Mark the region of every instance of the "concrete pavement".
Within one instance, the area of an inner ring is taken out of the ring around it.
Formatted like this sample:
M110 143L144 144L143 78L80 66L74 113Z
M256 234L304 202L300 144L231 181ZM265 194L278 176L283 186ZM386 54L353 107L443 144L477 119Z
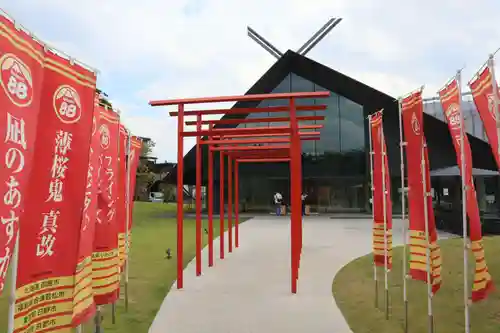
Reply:
M217 259L213 268L207 268L207 249L203 249L203 275L196 278L194 261L187 265L184 274L184 290L177 290L175 284L165 299L149 331L151 333L269 333L274 332L302 333L310 331L316 333L352 333L345 321L332 296L332 281L337 272L350 261L371 251L371 219L330 219L326 217L304 217L304 241L298 291L296 295L290 294L290 236L290 223L288 217L265 216L255 218L240 225L240 248L236 249L223 260ZM393 240L395 245L402 243L400 221L394 220ZM214 253L218 255L219 249L217 240L214 244Z

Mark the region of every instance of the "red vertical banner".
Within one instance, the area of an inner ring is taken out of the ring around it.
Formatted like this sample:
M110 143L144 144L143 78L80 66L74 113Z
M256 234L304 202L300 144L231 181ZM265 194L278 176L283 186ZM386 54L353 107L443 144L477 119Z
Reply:
M92 135L89 152L89 158L84 205L80 234L78 254L78 262L75 272L75 284L73 300L73 325L76 326L88 320L95 312L95 305L93 297L92 282L92 258L96 216L97 212L97 204L98 166L100 150L100 137L97 130L99 126L100 119L99 108L98 109L99 100L98 93L95 97L92 127Z
M126 185L127 181L126 152L128 137L127 131L123 125L120 125L119 135L118 170L117 178L118 180L117 184L118 194L116 206L117 207L116 214L118 229L119 262L120 268L122 269L125 262L126 251L125 247L126 239L126 222L127 216L126 209Z
M457 80L454 79L438 92L455 149L457 162L462 175L465 179L465 184L467 188L466 197L467 214L469 221L469 237L471 241L471 246L475 259L475 267L474 282L472 288L472 302L481 300L487 297L488 292L493 288L492 278L488 271L483 248L481 224L478 204L472 174L472 155L467 135L464 132L464 154L465 170L462 170L462 160L460 143L462 122L463 122L462 116L460 111L461 103L461 93L460 93Z
M497 86L496 82L493 82L493 77L490 68L487 66L481 71L475 79L469 83L475 105L476 105L477 109L483 123L486 134L498 167L500 170L500 157L497 127L496 123L498 110L495 110L493 85Z
M382 112L377 112L371 116L370 120L373 162L372 170L373 174L373 197L372 201L374 221L373 228L373 245L374 263L378 266L385 266L385 257L386 249L385 244L384 230L386 230L387 240L387 262L388 268L392 268L392 211L391 188L385 140L382 123Z
M85 195L87 170L92 126L92 119L96 78L95 74L79 66L48 51L45 55L45 66L39 120L34 148L34 158L36 162L36 171L30 175L30 187L26 199L27 204L26 209L20 220L22 226L19 243L19 263L16 288L15 332L47 332L58 331L71 326L73 313L73 289L75 285L75 271Z
M119 280L118 231L117 214L118 186L117 186L119 142L119 115L111 110L100 107L100 123L98 129L100 140L100 147L98 179L98 203L95 230L94 245L94 249L92 257L92 274L94 298L96 305L100 305L112 303L118 299Z
M406 162L408 177L409 230L410 238L409 242L410 256L410 276L414 279L427 282L427 249L430 248L430 260L432 291L437 292L441 285L441 256L435 224L435 218L432 203L432 197L425 194L431 191L429 162L423 129L423 109L422 92L418 91L403 99L401 109L404 132L404 137L406 144ZM428 229L428 243L425 223L427 218ZM425 175L425 191L423 185L423 171ZM425 197L428 202L425 206Z
M17 236L20 215L25 206L26 191L30 174L33 164L33 150L36 138L36 129L40 107L40 103L44 70L43 46L34 41L31 37L21 30L16 29L8 19L0 15L0 105L2 110L0 114L0 137L2 141L0 145L0 154L2 161L0 171L0 192L3 199L0 206L0 296L2 293L10 261L13 254Z
M128 209L129 218L128 225L128 234L129 249L131 242L131 233L133 221L133 212L136 182L137 168L138 170L140 156L142 151L142 141L138 137L132 136L130 139L130 150L127 159L127 166L129 181L129 189L128 196L129 200L127 209Z

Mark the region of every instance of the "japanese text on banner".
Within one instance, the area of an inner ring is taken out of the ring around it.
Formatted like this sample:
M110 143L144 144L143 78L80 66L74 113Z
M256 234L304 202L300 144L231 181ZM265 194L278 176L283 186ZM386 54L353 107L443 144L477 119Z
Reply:
M48 332L70 327L73 313L73 289L75 285L74 277L84 201L87 170L92 123L92 114L96 79L95 74L48 51L44 55L45 65L43 86L40 104L40 114L34 147L34 157L38 171L30 176L30 189L26 199L29 206L19 222L23 225L19 243L19 266L17 280L15 319L15 332Z
M410 261L410 276L415 280L427 281L427 248L430 248L430 260L432 291L437 293L441 284L441 259L440 248L437 242L437 233L435 225L435 218L432 203L432 197L428 196L425 192L429 193L431 189L429 164L423 129L423 109L422 92L418 91L402 100L401 114L404 131L404 138L406 142L406 163L408 175L409 234ZM426 190L424 191L423 185L422 162L424 163L425 183ZM427 229L429 233L427 238L425 225L426 217L427 213ZM426 206L424 200L428 200Z
M92 264L93 270L92 274L94 298L96 305L109 304L114 302L118 297L120 270L119 265L118 242L118 229L116 212L118 196L117 186L119 139L119 115L113 111L100 107L100 123L98 131L99 132L101 149L99 158L98 203L95 231L94 248L92 259Z
M469 84L472 92L474 102L476 106L484 127L490 145L498 167L500 170L500 151L497 125L498 107L495 110L495 97L493 93L493 86L498 84L493 81L493 77L489 67L487 66L481 71L476 79ZM500 98L500 93L497 88L497 98Z
M378 266L385 266L385 256L387 250L387 264L388 268L392 268L392 204L390 192L390 179L384 134L382 123L382 112L376 112L370 119L372 147L373 151L373 202L372 200L374 218L373 225L373 243L374 263Z
M14 250L17 237L18 227L21 214L26 204L26 192L28 181L33 165L33 146L35 142L36 130L39 112L44 60L41 54L43 47L36 42L26 33L15 28L13 24L4 17L0 15L0 48L2 52L0 59L0 105L2 109L0 116L0 136L3 140L0 146L0 156L2 160L2 166L0 170L0 179L1 183L0 192L2 199L0 206L0 296L4 287L7 272ZM30 46L28 48L22 47L22 44Z
M95 94L94 109L92 121L92 137L89 152L89 161L87 170L84 205L80 234L78 254L78 263L75 272L75 283L73 305L73 324L75 326L87 321L95 312L95 305L93 297L92 282L92 262L93 244L95 229L95 223L97 211L97 196L98 166L100 150L100 137L97 130L99 125L100 118L99 99L99 95Z
M117 187L118 191L117 212L118 235L119 257L120 266L122 269L125 262L126 250L126 234L127 230L126 219L127 217L126 194L127 172L126 151L128 144L128 134L124 126L120 124L119 145L118 172L118 182Z
M462 166L461 135L463 120L461 112L461 95L457 80L453 79L450 83L443 88L439 93L441 102L455 149L457 161L461 174L465 179L466 189L466 199L467 215L469 219L469 225L471 245L475 260L475 269L474 282L472 288L472 302L481 300L487 297L488 292L492 289L493 285L492 280L487 268L482 240L482 234L478 203L472 177L472 154L468 138L464 129L463 143L463 147L465 170L462 170Z

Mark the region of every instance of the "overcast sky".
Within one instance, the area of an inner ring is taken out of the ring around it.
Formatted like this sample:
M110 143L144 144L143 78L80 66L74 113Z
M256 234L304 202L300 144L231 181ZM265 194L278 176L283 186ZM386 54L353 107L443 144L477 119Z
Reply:
M39 37L78 59L100 69L98 85L122 111L124 123L137 135L150 137L158 143L154 153L161 160L176 161L176 120L168 117L166 108L150 108L147 103L151 99L220 95L243 94L276 60L245 35L248 24L284 52L288 49L296 50L331 17L343 17L343 21L307 55L313 59L396 97L426 84L425 96L435 96L437 89L461 67L466 66L463 73L465 84L487 58L488 54L500 47L500 25L498 19L500 4L499 0L407 0L403 1L389 0L186 0L0 0L0 7ZM192 146L192 141L187 141L186 150Z

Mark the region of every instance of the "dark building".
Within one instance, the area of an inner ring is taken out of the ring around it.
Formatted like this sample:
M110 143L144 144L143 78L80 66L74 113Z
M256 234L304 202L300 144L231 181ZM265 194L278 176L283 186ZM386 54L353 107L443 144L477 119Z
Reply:
M400 212L400 164L398 107L396 99L334 70L289 50L248 90L247 94L269 93L274 92L331 91L331 96L327 99L300 100L305 104L327 104L329 108L316 114L325 116L320 140L303 142L303 188L309 195L308 199L312 209L321 212L361 212L370 210L369 197L370 172L369 158L368 115L384 107L384 130L386 138L392 184L393 211ZM240 204L251 210L267 209L271 205L273 192L280 191L284 194L285 198L289 197L289 175L288 164L279 163L275 164L244 164L240 166ZM431 114L436 110L436 103L427 103L432 106L432 110L427 107L424 116L424 127L428 144L431 170L440 169L457 165L455 153L446 123L436 115ZM472 131L467 128L473 155L473 166L478 169L497 170L489 145L485 140L484 130L472 124ZM195 148L185 155L185 169L184 180L185 184L195 184ZM259 102L238 102L233 108L281 105L286 105L286 101L276 100ZM215 209L218 209L219 159L217 154L214 159L217 163L214 169L215 187ZM207 180L206 165L207 155L204 149L203 156L203 179L205 185ZM243 124L238 126L259 126L278 125L280 124ZM299 112L299 115L316 115L315 111ZM170 182L175 182L176 172L171 172ZM226 114L223 118L236 118L240 116ZM459 184L459 178L451 178L453 184ZM263 117L262 113L248 117ZM271 116L280 116L274 112ZM497 188L495 179L493 188Z

